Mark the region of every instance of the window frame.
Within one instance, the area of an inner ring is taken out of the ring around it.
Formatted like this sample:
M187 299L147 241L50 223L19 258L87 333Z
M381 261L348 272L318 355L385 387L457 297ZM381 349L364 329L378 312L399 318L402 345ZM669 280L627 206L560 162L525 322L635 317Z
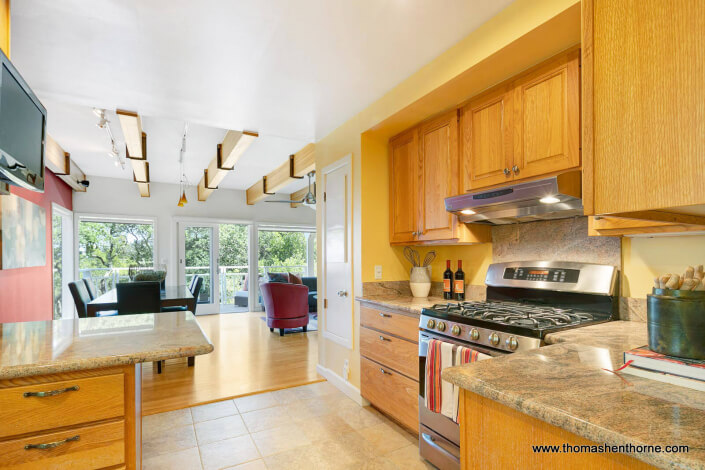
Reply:
M74 213L73 221L74 223L74 277L80 279L80 252L79 248L80 240L80 223L84 221L86 222L119 223L151 224L153 228L153 266L158 266L158 218L150 216L138 216L90 213Z

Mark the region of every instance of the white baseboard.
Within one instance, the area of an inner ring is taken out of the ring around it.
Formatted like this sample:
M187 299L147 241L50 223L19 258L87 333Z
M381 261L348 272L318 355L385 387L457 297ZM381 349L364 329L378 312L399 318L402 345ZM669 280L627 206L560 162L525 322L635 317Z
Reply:
M322 366L319 363L316 367L317 372L324 377L333 385L354 401L361 406L367 406L371 403L360 395L360 390L331 370Z

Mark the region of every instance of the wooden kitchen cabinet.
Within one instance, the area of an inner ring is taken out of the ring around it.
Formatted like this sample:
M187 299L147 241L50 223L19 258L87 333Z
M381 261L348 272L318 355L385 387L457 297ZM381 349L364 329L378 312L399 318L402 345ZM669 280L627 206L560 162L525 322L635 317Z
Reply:
M49 468L85 469L120 468L137 469L141 467L141 364L126 366L0 380L0 464L0 468L42 469ZM43 449L41 444L52 444Z
M583 0L582 104L583 116L583 199L586 215L607 215L627 219L654 220L670 230L677 224L693 225L705 224L705 138L705 83L702 78L705 67L705 43L701 40L705 27L705 2L694 1L670 2L647 0L636 2L615 2L608 0ZM645 225L654 229L660 225L633 223L635 229Z
M418 205L419 199L418 182L418 133L416 129L411 129L390 140L389 149L390 184L390 243L413 242L418 231Z
M491 241L489 227L481 226L470 227L458 222L456 217L445 210L445 198L457 195L459 191L459 149L458 110L453 110L402 133L389 140L390 192L390 244L416 244L479 243Z
M475 190L515 181L555 174L571 169L580 167L580 50L574 49L563 53L493 88L472 100L461 109L461 128L463 191Z
M445 240L455 238L456 217L445 210L445 198L456 195L458 191L458 111L454 110L420 126L419 133L419 174L420 207L418 239L422 241L435 240Z
M532 445L558 445L569 444L574 446L599 444L506 406L500 403L463 389L460 394L460 428L461 470L500 470L508 468L536 469L553 468L623 470L629 469L640 470L655 468L626 454L618 453L544 453L532 451Z
M418 396L419 392L418 329L419 318L415 316L367 305L363 302L361 306L360 350L361 358L361 395L375 407L411 431L418 432Z
M511 168L513 164L512 122L513 118L512 106L513 92L512 88L508 86L502 86L474 99L467 105L460 110L462 143L462 159L464 163L463 180L463 191L467 191L511 181L512 177Z
M519 78L514 84L514 96L513 105L514 115L513 128L514 158L512 168L515 180L535 177L559 172L580 166L580 53L578 49L560 55Z

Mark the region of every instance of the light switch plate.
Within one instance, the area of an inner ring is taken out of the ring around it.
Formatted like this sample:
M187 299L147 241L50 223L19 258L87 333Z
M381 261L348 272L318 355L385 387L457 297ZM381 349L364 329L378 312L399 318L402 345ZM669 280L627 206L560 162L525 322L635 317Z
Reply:
M382 279L382 265L375 265L374 268L374 278L378 280L381 279Z

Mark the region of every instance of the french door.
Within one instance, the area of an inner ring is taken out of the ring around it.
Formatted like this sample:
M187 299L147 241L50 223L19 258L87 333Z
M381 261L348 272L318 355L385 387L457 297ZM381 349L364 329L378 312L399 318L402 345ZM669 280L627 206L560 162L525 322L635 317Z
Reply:
M204 279L198 299L196 314L229 313L248 312L253 302L249 276L250 266L250 243L251 225L225 222L203 222L179 221L178 226L179 247L178 268L178 284L190 285L192 278L197 275Z
M219 288L216 251L215 249L218 245L218 225L207 223L179 223L179 284L190 285L193 276L201 276L204 280L197 301L196 314L219 313Z

